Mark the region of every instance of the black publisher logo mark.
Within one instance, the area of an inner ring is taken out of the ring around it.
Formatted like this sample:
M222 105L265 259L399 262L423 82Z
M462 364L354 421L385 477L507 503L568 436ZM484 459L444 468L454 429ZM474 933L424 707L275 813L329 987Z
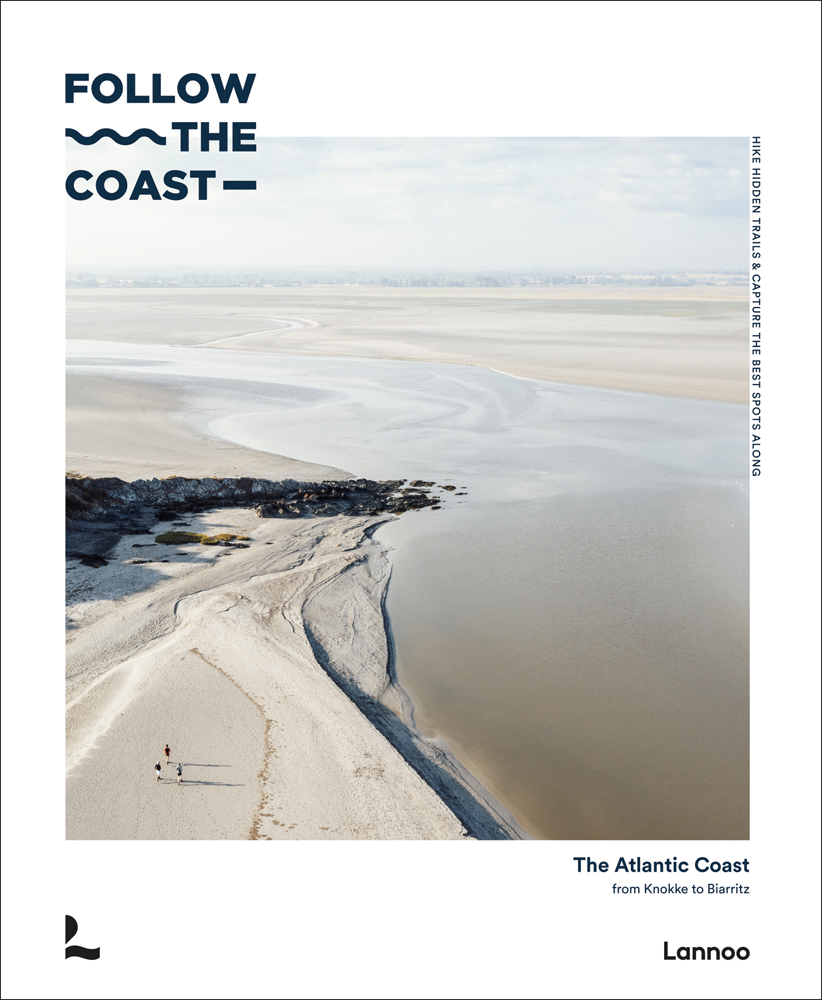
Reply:
M70 957L78 957L89 960L95 960L100 958L100 948L87 948L77 945L66 946L65 953L66 960ZM66 914L66 944L74 938L78 930L78 924L75 918Z

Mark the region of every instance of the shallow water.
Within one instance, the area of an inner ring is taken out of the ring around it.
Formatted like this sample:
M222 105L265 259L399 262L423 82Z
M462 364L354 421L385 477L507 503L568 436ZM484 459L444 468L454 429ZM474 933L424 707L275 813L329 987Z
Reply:
M441 736L535 836L558 838L734 838L747 836L747 605L743 572L747 535L744 497L722 488L700 487L565 494L548 500L517 502L448 514L435 527L414 532L406 519L383 532L384 540L397 541L388 607L396 642L399 677L416 704L416 725L429 736Z
M189 420L235 443L380 478L426 478L461 486L439 511L408 513L377 535L394 550L388 607L396 644L398 677L412 696L420 729L443 740L535 836L557 838L741 838L748 831L746 410L743 406L586 388L519 379L477 367L360 359L320 358L99 342L69 344L74 359L93 357L95 374L105 374L104 358L112 359L111 373L183 386L180 410ZM236 390L267 382L270 392L250 391L239 408ZM214 379L223 379L227 387L223 403Z

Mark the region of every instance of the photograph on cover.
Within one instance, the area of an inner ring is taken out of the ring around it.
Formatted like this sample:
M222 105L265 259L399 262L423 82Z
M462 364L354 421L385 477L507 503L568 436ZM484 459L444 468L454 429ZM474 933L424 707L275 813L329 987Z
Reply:
M216 122L170 128L163 147L146 135L123 147L110 138L67 137L67 764L66 837L70 840L746 839L749 835L748 628L748 138L290 139L245 135L248 152L233 156ZM255 178L255 188L221 189L221 177Z

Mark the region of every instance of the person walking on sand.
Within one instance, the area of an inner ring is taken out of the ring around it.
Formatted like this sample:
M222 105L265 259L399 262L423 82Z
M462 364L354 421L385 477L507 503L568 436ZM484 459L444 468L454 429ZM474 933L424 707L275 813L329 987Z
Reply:
M178 785L182 783L182 767L181 763L178 763L176 770L177 777L177 781Z
M165 754L166 763L169 763L170 755L170 749L167 743L164 748L164 756Z
M162 780L162 776L161 771L162 770L160 761L158 761L155 766L154 770L155 770L157 782L158 781Z

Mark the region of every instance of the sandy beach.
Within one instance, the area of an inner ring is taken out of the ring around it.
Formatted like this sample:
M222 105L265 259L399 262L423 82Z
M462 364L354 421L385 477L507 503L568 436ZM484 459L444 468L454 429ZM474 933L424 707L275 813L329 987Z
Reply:
M67 836L77 838L441 839L446 838L745 836L747 813L744 521L747 513L738 436L738 290L710 287L568 297L568 290L507 290L478 302L474 293L408 295L408 290L255 290L127 290L69 294L68 469L81 475L138 480L176 476L322 480L428 478L454 486L442 508L386 518L260 519L251 507L204 511L191 518L190 530L250 535L249 548L157 545L160 522L114 541L99 569L69 559ZM151 770L165 741L185 768L182 788L169 767L158 785Z
M321 635L330 660L365 697L402 715L402 692L389 682L381 603L389 571L384 555L368 538L374 519L339 518L305 522L262 520L249 509L227 509L193 519L192 531L250 533L247 549L155 544L152 535L127 535L109 554L107 567L92 568L69 560L67 691L67 837L83 839L451 839L472 834L318 663L315 638ZM334 605L347 614L343 636L332 636L317 609L328 586L335 584ZM500 837L512 833L461 785L469 814L476 813L474 836L498 823ZM152 767L168 741L172 760L157 783ZM183 784L176 785L176 762L183 763ZM443 761L430 759L432 776Z

